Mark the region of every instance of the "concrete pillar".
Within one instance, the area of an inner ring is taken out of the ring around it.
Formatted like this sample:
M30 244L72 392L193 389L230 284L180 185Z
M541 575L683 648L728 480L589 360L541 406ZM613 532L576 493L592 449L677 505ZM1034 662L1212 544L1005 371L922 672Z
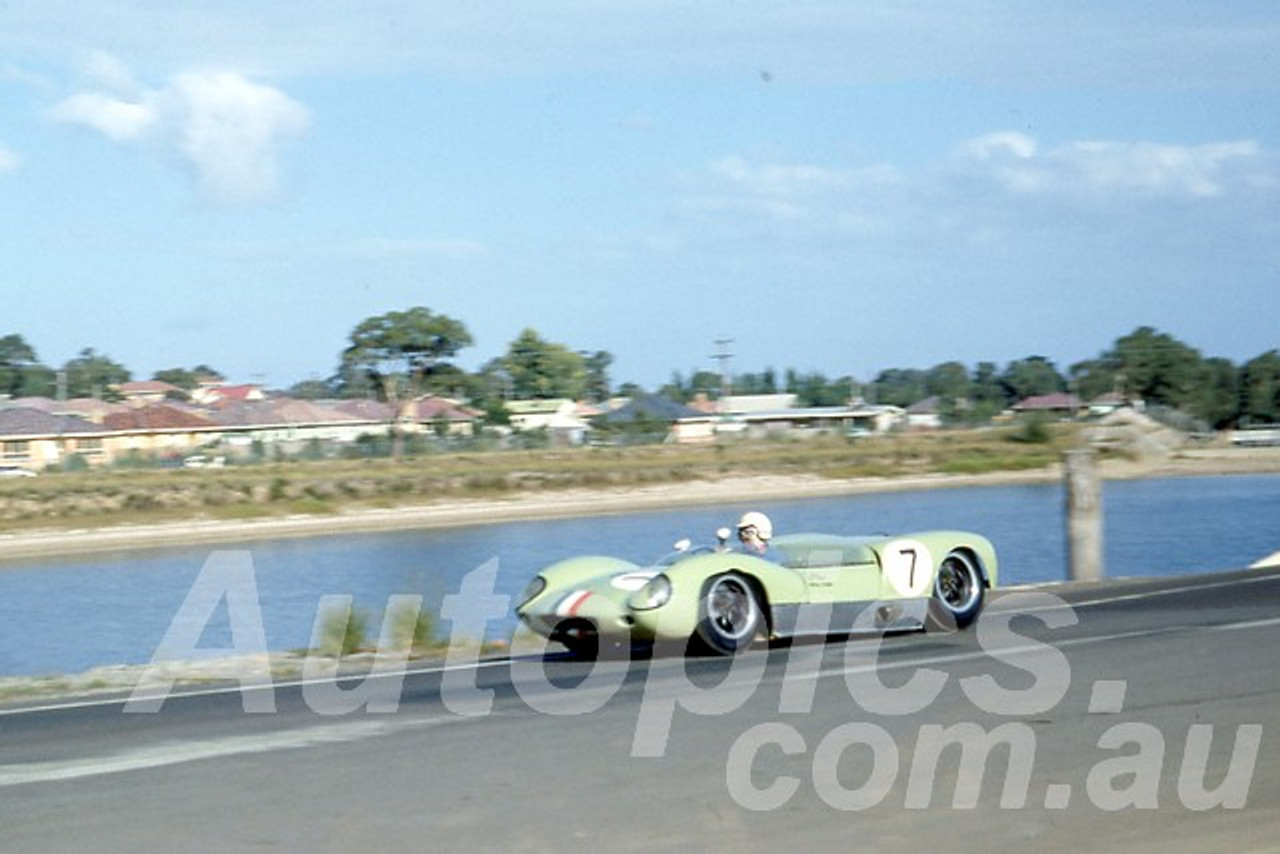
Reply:
M1064 470L1067 512L1067 534L1068 574L1070 580L1100 580L1104 575L1102 541L1102 485L1095 452L1089 449L1067 451L1064 456Z

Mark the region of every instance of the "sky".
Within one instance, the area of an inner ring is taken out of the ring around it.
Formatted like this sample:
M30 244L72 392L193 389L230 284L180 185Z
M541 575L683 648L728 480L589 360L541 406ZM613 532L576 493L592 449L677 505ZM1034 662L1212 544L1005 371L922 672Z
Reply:
M1203 352L1242 363L1280 345L1280 10L1273 0L958 0L943 2L811 0L403 1L6 0L0 10L0 334L21 333L45 364L60 365L89 346L145 378L162 369L209 364L232 380L279 387L332 374L351 331L363 318L420 305L463 321L475 340L456 360L469 371L500 355L526 327L573 350L613 353L612 380L656 388L678 373L717 369L718 339L729 339L732 372L793 369L870 380L881 370L1045 356L1061 367L1097 356L1138 326L1154 326Z

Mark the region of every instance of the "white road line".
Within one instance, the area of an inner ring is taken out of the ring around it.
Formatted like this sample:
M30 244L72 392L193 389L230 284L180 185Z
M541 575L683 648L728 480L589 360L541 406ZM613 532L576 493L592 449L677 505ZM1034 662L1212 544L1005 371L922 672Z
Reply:
M0 766L0 788L80 779L170 766L204 760L353 742L412 728L421 728L444 723L448 717L410 721L363 721L312 727L274 733L155 745L108 756L49 762L41 762Z
M1186 625L1168 626L1078 638L1065 639L1057 642L1038 642L1026 645L934 656L887 663L876 660L863 664L822 669L806 674L784 674L784 678L815 680L833 676L911 669L929 665L939 665L1030 654L1096 644L1202 631L1222 631L1245 630L1280 626L1280 618L1211 625Z
M1270 627L1280 625L1280 617L1233 623L1214 625L1206 627L1209 631L1228 631L1245 630Z
M932 656L894 662L880 662L878 654L875 660L863 664L822 669L808 674L791 674L788 678L813 680L834 676L919 668L928 665L939 665L1030 654L1091 644L1150 637L1185 631L1196 627L1181 626L1177 627L1164 627L1080 638L1062 640L1055 643L1041 642L1020 646Z
M1051 594L1061 598L1067 607L1077 608L1131 601L1144 600L1157 597L1270 581L1280 581L1280 574L1268 574L1249 578L1200 584L1123 594L1072 602L1057 594ZM1037 607L1019 608L1017 613L1029 613L1060 608L1064 606L1056 603ZM1042 590L1043 588L1031 585L1018 587L998 588L998 592L1017 592L1021 590ZM996 599L992 604L992 608L998 607L1000 600ZM1057 582L1044 585L1049 586Z
M319 684L332 684L370 679L397 678L450 672L471 669L478 671L492 667L506 666L510 659L494 659L459 665L442 665L412 669L377 671L307 679L303 678L262 684L237 684L233 687L225 685L201 689L184 689L176 684L165 700L224 695L304 687ZM0 708L0 718L56 711L63 711L129 704L130 696L117 696L92 699L81 699L5 709Z

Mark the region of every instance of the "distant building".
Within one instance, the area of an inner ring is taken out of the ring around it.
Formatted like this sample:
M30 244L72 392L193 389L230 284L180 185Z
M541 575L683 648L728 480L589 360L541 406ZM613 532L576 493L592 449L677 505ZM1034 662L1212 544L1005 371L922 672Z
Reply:
M442 424L447 434L465 436L474 434L475 427L482 413L464 406L452 399L429 395L409 402L404 409L401 416L401 426L418 431L434 430Z
M505 404L512 430L520 431L546 430L551 436L554 443L574 445L582 443L590 426L587 420L578 414L578 405L575 401L567 399L509 401Z
M1080 398L1073 394L1060 392L1046 395L1029 397L1015 404L1012 408L1014 412L1022 414L1045 414L1065 418L1073 418L1079 416L1087 410Z
M195 448L217 441L222 435L222 427L210 418L171 405L153 404L110 413L104 416L103 426L120 436L116 441L117 449L121 451L155 455L162 457L183 455Z
M389 423L397 414L397 408L392 404L377 400L360 398L344 400L330 404L330 408L369 422L382 422Z
M1143 401L1135 400L1120 392L1109 392L1093 399L1088 403L1089 414L1093 416L1105 416L1121 409L1130 408L1141 412L1144 408Z
M144 405L163 402L168 399L179 398L186 398L187 394L183 389L166 382L155 380L125 382L112 387L129 405Z
M215 385L202 383L191 395L192 401L198 405L207 406L215 406L227 403L253 402L266 400L266 396L261 386L254 384L226 385Z
M795 409L798 399L798 395L790 393L778 393L776 394L742 395L731 395L720 398L718 402L718 410L721 414L742 415L747 415Z
M868 405L858 400L847 406L797 407L798 396L794 394L774 394L769 395L729 396L722 399L718 408L721 420L717 424L717 432L745 434L750 437L785 435L804 437L828 433L882 433L901 425L905 413L900 407Z
M640 425L651 425L655 432L666 431L669 440L679 443L690 443L714 440L715 417L660 395L638 394L623 406L605 413L597 418L596 423L607 426Z
M908 428L917 429L937 429L942 427L941 397L932 396L908 406L905 411L906 424Z
M386 429L386 422L376 423L315 403L287 398L269 400L224 402L210 413L210 418L221 427L224 440L232 446L246 447L256 443L278 447L287 452L299 452L312 442L344 444L354 442L360 435Z
M55 402L55 407L49 410L54 414L75 416L97 424L102 424L106 416L112 413L121 411L128 408L126 404L120 403L110 403L94 398L73 398L65 401Z
M55 415L28 407L20 407L0 410L0 464L35 470L61 464L69 457L77 455L93 466L108 461L106 439L109 434L108 429L72 416Z

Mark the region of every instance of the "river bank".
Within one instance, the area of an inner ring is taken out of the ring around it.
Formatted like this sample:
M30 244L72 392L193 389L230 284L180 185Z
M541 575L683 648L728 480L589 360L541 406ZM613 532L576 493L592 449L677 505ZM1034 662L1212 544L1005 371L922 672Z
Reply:
M496 498L475 499L461 498L376 509L351 509L336 513L233 520L201 518L137 525L127 524L69 529L33 529L0 534L0 565L25 560L171 546L231 544L267 539L454 527L594 515L612 515L689 506L778 501L880 492L1054 482L1062 478L1060 464L1039 469L975 474L932 474L891 477L836 478L816 475L742 475L639 486L528 490ZM1190 476L1280 473L1280 448L1216 448L1185 450L1171 457L1145 460L1105 459L1101 465L1103 477L1110 480Z

